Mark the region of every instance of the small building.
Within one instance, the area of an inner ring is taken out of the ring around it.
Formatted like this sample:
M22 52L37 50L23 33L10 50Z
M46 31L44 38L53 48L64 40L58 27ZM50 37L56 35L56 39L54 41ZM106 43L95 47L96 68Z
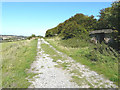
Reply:
M113 38L113 32L115 32L111 29L101 29L103 30L99 30L91 31L89 34L90 38L91 36L91 41L95 43L101 42L100 43L103 41L106 43L113 42L112 36Z

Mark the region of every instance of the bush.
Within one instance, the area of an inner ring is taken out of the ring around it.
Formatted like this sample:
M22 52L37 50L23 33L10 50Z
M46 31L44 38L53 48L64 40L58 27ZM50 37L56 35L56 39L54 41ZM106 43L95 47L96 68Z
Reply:
M85 55L89 60L94 61L98 61L98 57L95 51L90 51L92 52L88 52L90 53Z
M26 38L30 40L32 38L37 36L34 34L33 34L30 36Z
M36 37L36 35L34 34L32 34L31 37Z

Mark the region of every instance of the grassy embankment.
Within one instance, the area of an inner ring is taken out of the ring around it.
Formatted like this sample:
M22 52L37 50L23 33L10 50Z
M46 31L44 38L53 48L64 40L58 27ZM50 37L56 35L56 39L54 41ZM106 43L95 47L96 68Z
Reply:
M26 79L27 76L31 77L35 75L32 73L27 73L27 69L29 69L31 64L35 59L37 51L36 52L37 46L37 40L31 40L29 41L26 40L22 41L12 42L2 43L2 58L3 56L2 63L2 87L5 88L27 88L30 84Z
M2 51L1 53L2 48L2 44L0 42L0 90L2 87L2 68L1 70L2 64Z
M118 54L112 49L107 46L108 45L103 44L99 44L95 45L87 41L82 40L74 38L73 39L65 40L61 40L58 38L46 38L47 41L58 50L66 54L71 57L78 62L87 66L92 70L96 71L97 73L102 74L107 78L112 81L116 84L118 84ZM54 51L49 50L49 51L47 50L48 53L50 53ZM78 82L78 80L79 79L73 78L77 80L76 82ZM56 52L52 53L54 54ZM80 72L75 72L78 73ZM57 60L57 57L56 58Z

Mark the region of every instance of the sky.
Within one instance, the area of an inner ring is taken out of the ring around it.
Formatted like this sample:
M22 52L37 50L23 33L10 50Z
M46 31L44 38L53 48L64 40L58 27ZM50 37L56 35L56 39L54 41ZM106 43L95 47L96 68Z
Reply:
M58 25L58 24L63 22L68 19L72 16L73 16L77 13L82 13L89 16L92 15L93 15L98 19L97 15L99 15L99 11L104 8L109 7L110 7L112 2L2 2L2 30L0 33L0 34L9 35L19 35L30 36L31 34L40 35L44 36L46 31L49 29L53 28Z

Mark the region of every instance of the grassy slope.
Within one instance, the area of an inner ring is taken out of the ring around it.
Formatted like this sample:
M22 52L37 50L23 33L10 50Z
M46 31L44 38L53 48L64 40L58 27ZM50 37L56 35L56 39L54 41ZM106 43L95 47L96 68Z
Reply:
M3 43L2 46L2 54L3 58L2 67L2 87L5 88L11 87L14 88L27 88L30 84L25 78L29 76L33 76L33 74L31 73L27 73L26 69L29 69L30 68L30 64L35 60L35 58L37 51L36 52L37 46L37 40L33 40L29 41L23 41L13 42Z
M0 42L0 90L2 87L2 68L1 70L2 62L2 51L1 53L2 48L2 44Z
M67 62L62 63L58 62L58 60L62 60L63 61L67 59L66 57L63 57L57 53L56 52L56 51L52 49L49 45L45 44L42 44L41 46L43 50L44 50L47 55L48 53L53 60L53 62L57 62L59 64L54 66L58 68L62 67L62 69L64 69L69 70L69 66L67 66L71 64L69 62L65 63ZM71 80L69 81L74 82L76 82L79 86L83 85L80 83L83 82L87 85L88 83L90 86L90 88L93 88L93 85L88 82L85 78L80 78L76 76L73 75ZM74 73L76 75L80 75L81 74L78 70L74 69L69 73Z
M101 54L101 53L97 51L93 52L94 51L93 48L95 48L95 45L88 43L87 43L84 41L79 41L78 39L77 44L74 39L69 41L67 40L60 40L56 38L51 38L53 39L45 39L58 50L62 52L63 52L71 57L78 62L83 63L81 64L87 65L90 69L95 71L100 74L103 74L104 76L112 81L114 81L117 85L118 83L118 63L117 56L116 58L113 54L112 56L112 53L108 53L108 52L104 50L103 52L105 53ZM92 57L93 58L93 60L94 60L94 57L97 61L92 61L91 62Z

